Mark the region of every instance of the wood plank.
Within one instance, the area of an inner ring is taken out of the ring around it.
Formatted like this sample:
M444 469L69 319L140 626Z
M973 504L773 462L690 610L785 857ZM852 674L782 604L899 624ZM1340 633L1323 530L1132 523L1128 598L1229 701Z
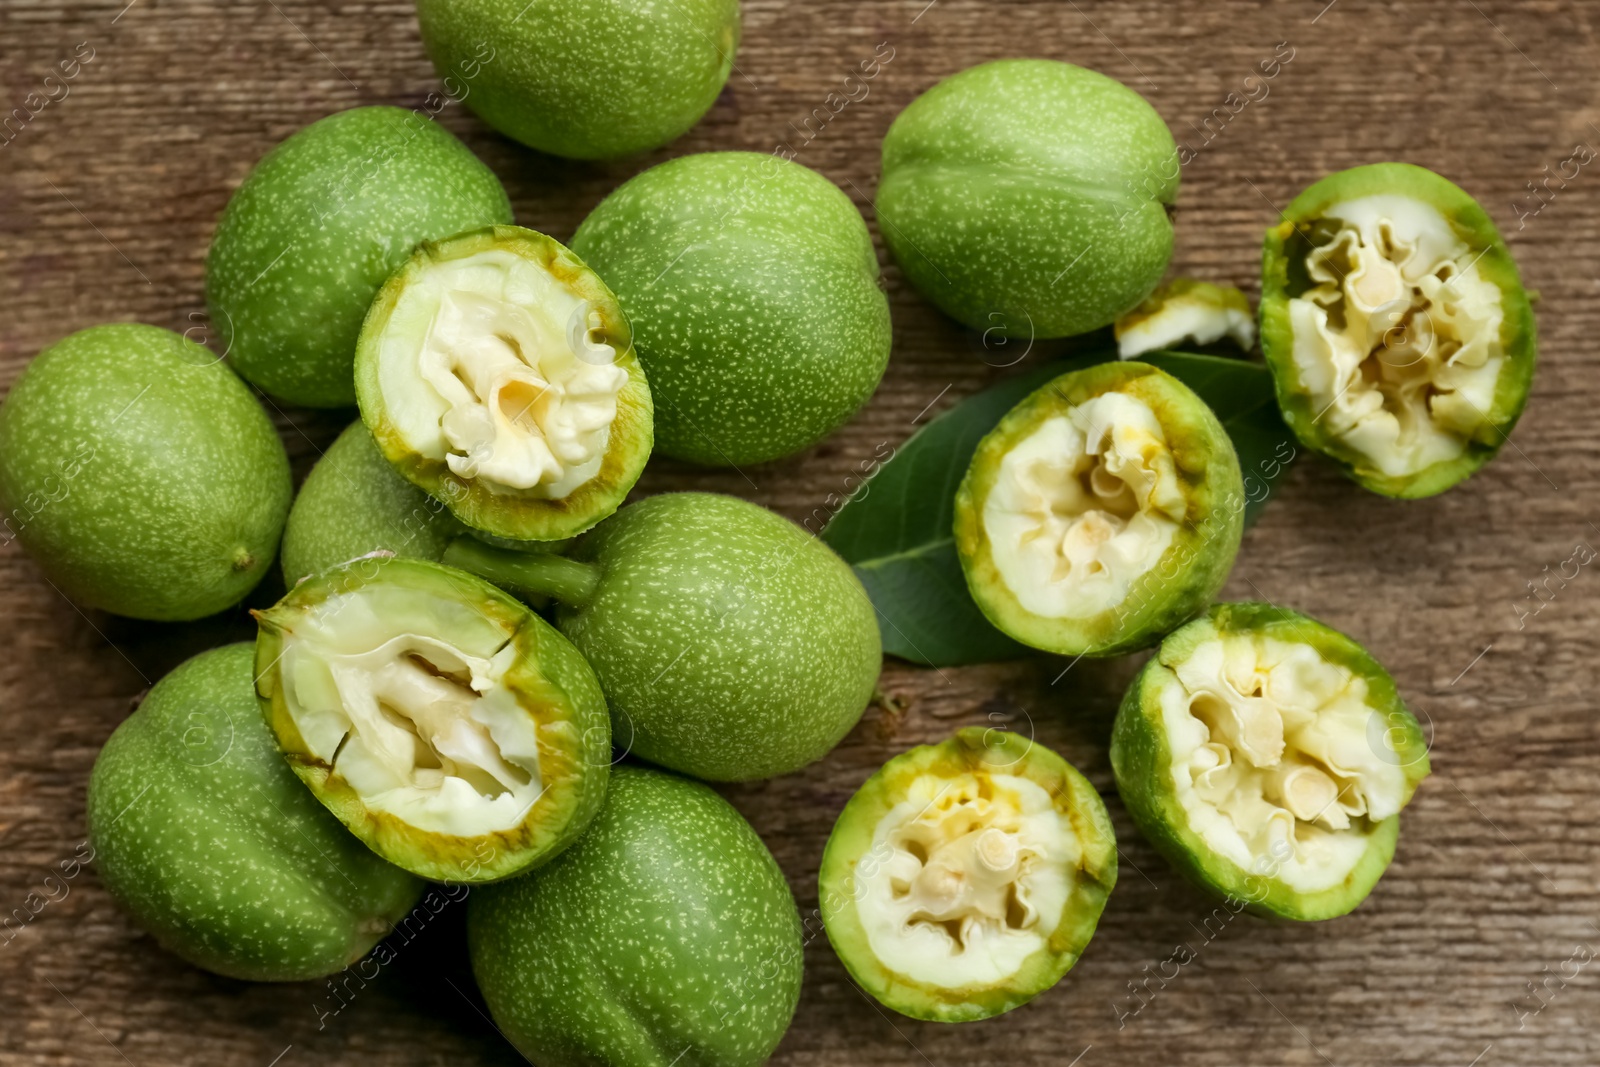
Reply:
M1512 1005L1582 945L1600 945L1600 731L1595 704L1600 578L1587 569L1522 626L1514 609L1543 569L1598 538L1600 178L1587 169L1520 225L1515 203L1579 143L1598 144L1596 6L1568 0L1470 0L1466 3L883 0L749 0L738 71L706 120L679 143L640 159L603 166L552 161L504 141L457 106L440 117L506 180L520 222L565 239L604 193L643 167L686 152L789 144L870 212L881 137L898 110L937 79L975 62L1024 53L1102 69L1141 91L1199 154L1183 173L1176 271L1258 290L1259 237L1284 202L1327 170L1403 158L1456 178L1498 219L1539 302L1543 356L1530 407L1503 456L1467 484L1435 500L1396 504L1364 493L1312 458L1301 459L1245 546L1227 593L1294 605L1358 637L1383 659L1434 732L1434 774L1408 812L1397 860L1371 899L1352 917L1306 927L1239 918L1209 940L1196 927L1212 908L1135 834L1112 788L1105 747L1111 714L1135 661L1078 665L1057 681L1065 660L935 671L889 662L883 684L904 711L873 710L830 758L798 775L726 791L775 851L805 914L816 908L815 869L831 823L849 794L889 756L968 724L1007 723L1065 754L1108 796L1125 861L1120 884L1084 962L1053 991L1003 1018L954 1028L914 1022L880 1010L853 986L820 932L809 942L800 1013L773 1062L788 1064L1267 1064L1592 1065L1600 1053L1600 990L1590 969L1520 1024ZM36 351L77 328L120 319L204 332L202 260L219 212L250 166L279 139L328 112L360 104L418 105L435 84L407 2L7 0L0 4L0 108L14 107L83 41L95 51L70 90L0 150L0 384L9 384ZM481 1014L462 948L460 915L449 911L340 1013L319 1022L320 985L257 986L212 977L164 955L115 908L90 867L0 948L0 1065L201 1063L215 1065L519 1063ZM193 651L250 634L240 614L177 628L83 614L61 598L13 543L0 550L0 912L24 909L84 837L84 784L99 746L151 681ZM735 473L656 462L641 490L700 488L737 493L802 519L883 443L900 443L930 402L939 411L1003 373L994 354L922 303L887 262L896 351L880 392L854 422L802 457ZM795 126L881 41L895 50L868 93L802 146ZM1269 91L1206 143L1197 127L1281 41L1294 51ZM277 418L301 474L349 416L284 410ZM1134 1017L1128 991L1182 943L1198 955Z

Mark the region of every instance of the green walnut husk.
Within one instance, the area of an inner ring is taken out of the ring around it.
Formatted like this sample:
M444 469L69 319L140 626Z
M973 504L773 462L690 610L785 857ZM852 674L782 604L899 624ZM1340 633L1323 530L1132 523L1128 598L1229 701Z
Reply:
M403 476L439 500L465 525L495 537L523 541L552 541L583 532L617 509L642 472L653 442L652 393L633 349L629 326L612 292L576 255L550 237L520 227L498 226L423 244L381 289L362 327L356 358L356 382L363 419L384 455Z
M501 552L467 539L451 545L444 560L520 592L549 595L559 601L555 622L595 669L611 711L616 746L641 758L709 781L745 781L792 772L824 756L851 730L870 701L881 669L881 642L872 606L854 573L829 547L779 515L734 497L700 493L671 493L632 503L578 542L568 558Z
M1107 656L1148 646L1207 606L1228 577L1241 540L1245 499L1239 466L1232 442L1208 406L1178 379L1149 365L1132 361L1097 365L1062 375L1029 395L981 441L956 496L954 536L969 591L987 618L1004 633L1034 648L1065 655Z
M1152 292L1168 265L1174 242L1170 213L1177 197L1180 167L1176 144L1159 115L1135 91L1097 72L1049 59L1011 59L982 64L960 72L923 93L896 118L883 142L882 177L875 202L883 237L910 283L950 317L987 335L1048 338L1080 334L1109 324Z
M207 349L163 328L121 323L78 331L45 350L23 371L0 408L0 500L6 537L17 537L56 588L79 603L139 619L174 621L195 619L230 608L254 588L270 567L289 506L291 483L286 452L264 411L247 388Z
M1062 758L1030 739L1000 730L971 727L940 744L918 747L887 762L848 802L827 842L819 879L821 910L830 941L856 982L882 1004L916 1019L963 1023L1013 1010L1053 986L1074 966L1090 941L1118 874L1114 833L1104 803L1091 784Z
M664 773L623 765L615 769L606 805L588 833L557 861L532 875L473 893L469 904L468 934L474 974L498 1028L530 1061L548 1067L606 1064L622 1067L659 1067L679 1061L717 1067L752 1067L769 1057L790 1023L801 988L803 948L798 914L783 875L760 839L734 808L707 787Z
M450 542L467 530L440 502L401 476L382 455L364 424L358 420L345 429L314 466L295 498L283 533L281 563L286 585L291 587L300 579L375 551L438 562Z
M851 200L820 174L777 156L743 151L689 155L651 168L614 191L582 222L572 246L608 282L627 314L657 401L657 440L661 453L707 466L743 466L791 455L819 441L850 418L875 391L887 364L891 342L889 310L869 232Z
M133 714L117 728L96 760L88 790L89 839L100 880L135 920L169 950L197 966L230 977L258 981L302 981L333 973L362 958L410 908L422 892L422 883L368 851L310 796L286 767L255 703L252 645L239 644L208 651L185 662L159 681Z
M1393 857L1399 831L1399 814L1430 769L1426 740L1387 672L1354 640L1303 615L1264 603L1219 604L1168 637L1129 687L1114 724L1110 753L1119 792L1139 829L1172 864L1196 883L1244 910L1288 919L1319 920L1349 913L1367 897Z
M548 862L582 833L603 802L610 761L610 732L605 703L592 671L568 641L519 602L471 575L420 560L367 556L302 581L276 606L258 614L257 689L263 711L293 772L356 837L393 864L432 880L476 883L508 878Z
M418 0L417 13L423 41L449 97L461 101L503 134L540 151L575 159L604 159L634 154L664 145L690 129L712 105L728 78L741 34L738 0L671 0L667 5L597 0Z
M1261 340L1286 422L1303 444L1331 458L1348 476L1369 490L1391 497L1416 498L1438 494L1466 478L1496 454L1520 415L1528 396L1536 355L1535 324L1515 263L1489 216L1467 193L1437 174L1411 164L1385 163L1358 167L1325 177L1291 201L1281 222L1267 232L1263 257Z
M450 133L422 113L391 107L363 107L333 114L299 131L273 149L246 177L224 211L206 261L206 297L211 322L234 370L264 391L289 403L315 407L348 407L356 402L352 360L364 315L379 288L419 241L513 220L509 201L496 176Z

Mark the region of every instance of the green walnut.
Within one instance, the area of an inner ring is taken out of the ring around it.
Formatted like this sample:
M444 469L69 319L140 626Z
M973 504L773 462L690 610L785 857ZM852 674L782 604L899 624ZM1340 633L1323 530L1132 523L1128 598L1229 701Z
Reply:
M135 712L116 729L95 762L88 790L89 837L100 879L133 918L169 950L198 966L230 977L261 981L302 981L333 973L362 958L417 901L423 883L376 857L315 802L286 767L255 703L252 646L239 644L208 651L185 662L157 683Z
M422 560L367 556L302 580L274 608L258 613L257 688L263 711L292 770L317 798L366 846L401 868L435 881L488 882L521 873L551 859L581 834L603 802L610 761L610 732L605 703L592 671L568 641L516 600L471 575Z
M1263 259L1261 342L1285 420L1303 444L1332 458L1356 483L1388 497L1415 498L1437 494L1463 480L1494 456L1516 423L1528 396L1536 354L1534 318L1514 261L1490 218L1468 194L1441 176L1409 164L1383 163L1349 169L1318 181L1289 204L1281 223L1267 232Z
M1430 770L1424 734L1386 671L1353 640L1303 615L1263 603L1223 604L1171 634L1131 684L1113 727L1110 754L1119 792L1139 829L1172 864L1202 887L1256 913L1300 920L1325 919L1350 912L1367 897L1394 855L1401 811Z
M364 314L379 288L419 241L513 220L508 199L496 176L450 133L419 113L392 107L361 107L322 118L279 144L245 178L224 211L206 261L206 296L211 322L235 371L262 390L289 403L314 407L342 407L356 403L352 363Z
M497 226L422 244L380 290L361 330L355 373L362 416L382 452L401 474L443 503L464 524L493 536L518 541L550 541L581 533L617 509L642 472L653 442L652 395L633 347L627 321L607 285L566 247L541 233L517 227Z
M557 600L556 623L594 668L611 710L616 746L644 759L706 780L727 781L758 779L795 771L829 752L857 722L872 696L881 667L881 645L873 608L854 573L829 547L779 515L731 496L673 492L631 504L579 541L569 558L503 552L464 538L447 549L444 561L487 577L520 593L546 594Z
M956 496L954 538L970 593L987 618L1007 635L1034 648L1065 655L1106 656L1145 647L1205 609L1228 576L1242 537L1244 494L1239 464L1231 441L1209 407L1175 377L1141 362L1113 362L1063 374L1026 397L980 443Z
M374 551L437 562L453 539L466 531L443 504L403 478L385 459L363 423L358 420L345 429L314 466L294 500L283 535L281 562L286 585L291 587L300 579Z
M889 310L869 232L851 200L820 174L774 155L720 151L682 157L647 170L613 192L580 224L572 245L614 290L628 316L658 404L658 447L667 455L704 465L743 466L787 456L813 445L850 418L875 391L887 364L891 342Z
M1059 756L1026 737L974 726L939 744L918 747L889 761L849 800L826 844L819 880L821 910L829 939L856 983L887 1007L921 1020L959 1022L987 1018L1020 1006L1059 982L1086 949L1117 878L1117 854L1113 829L1103 801L1090 783Z
M58 589L79 603L135 618L163 621L192 620L227 609L253 589L271 565L289 506L291 483L286 452L266 414L247 388L209 350L168 331L143 324L97 326L72 334L39 354L16 381L0 410L0 502L6 534L19 540Z
M1079 334L1108 325L1152 292L1170 261L1174 239L1170 216L1178 193L1180 165L1176 144L1159 115L1135 91L1097 72L1053 60L1011 59L977 65L944 80L916 99L896 118L883 142L882 174L876 202L883 237L911 285L947 314L974 329L1001 336L1050 338Z
M756 833L734 808L706 786L656 771L623 765L616 768L604 808L585 837L553 863L529 876L474 892L468 906L468 939L475 978L498 1028L530 1061L548 1067L606 1064L616 1067L661 1067L678 1061L711 1067L755 1067L771 1054L790 1023L801 988L803 948L798 914L782 873Z
M527 146L555 155L578 159L605 159L640 153L671 142L692 127L713 104L731 72L741 31L738 0L671 0L666 5L625 0L418 0L417 11L423 41L449 97L462 101L492 127Z

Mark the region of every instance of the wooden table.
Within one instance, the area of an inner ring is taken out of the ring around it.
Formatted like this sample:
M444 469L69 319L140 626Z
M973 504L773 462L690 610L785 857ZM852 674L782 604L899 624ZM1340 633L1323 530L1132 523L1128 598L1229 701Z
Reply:
M774 1061L787 1064L1265 1064L1594 1065L1600 1057L1600 964L1562 981L1600 942L1600 730L1594 710L1600 574L1588 566L1530 616L1529 588L1584 544L1599 545L1600 172L1589 166L1539 204L1529 191L1582 144L1600 145L1598 8L1560 0L1204 2L749 1L737 70L705 122L670 148L626 163L584 166L541 157L501 138L456 106L440 117L505 179L520 222L565 239L601 196L641 168L685 152L789 144L871 213L879 141L896 112L937 79L975 62L1023 53L1069 60L1116 76L1143 93L1198 155L1183 171L1176 270L1257 291L1260 234L1293 194L1330 170L1391 158L1423 163L1461 182L1499 221L1539 301L1543 356L1527 413L1502 457L1466 484L1434 500L1397 504L1365 493L1313 458L1301 460L1245 544L1227 594L1287 603L1357 636L1385 662L1433 734L1435 772L1407 812L1397 859L1373 895L1353 916L1310 926L1237 919L1209 937L1200 921L1212 908L1142 842L1116 799L1105 750L1110 717L1135 661L1066 666L1058 660L937 671L887 662L882 685L899 710L874 707L833 755L801 774L725 791L766 839L810 915L822 845L844 800L887 757L968 724L1006 722L1065 754L1107 795L1124 855L1121 880L1085 960L1053 991L1005 1017L955 1028L915 1022L881 1010L852 985L820 931L808 944L802 1005ZM408 2L7 0L0 4L0 108L17 107L58 60L92 51L65 99L51 104L0 152L0 383L9 383L40 348L76 329L118 319L205 332L201 265L214 224L232 189L270 146L323 114L363 103L418 105L435 84ZM257 986L209 976L164 954L120 913L89 868L46 899L45 877L84 840L84 785L99 746L150 682L191 653L251 633L241 614L184 626L149 625L76 610L13 544L0 558L0 912L44 906L0 952L0 1064L443 1064L520 1062L483 1016L466 964L459 913L442 919L319 1031L320 985ZM793 460L739 473L654 463L642 489L701 488L743 494L797 518L810 513L868 455L1001 374L980 344L923 304L886 263L895 324L894 358L878 396L832 440ZM883 42L894 52L869 90L805 143L796 127ZM289 411L279 422L300 475L351 414ZM1206 123L1261 59L1290 55L1264 99ZM1185 943L1197 956L1134 1016L1129 989Z

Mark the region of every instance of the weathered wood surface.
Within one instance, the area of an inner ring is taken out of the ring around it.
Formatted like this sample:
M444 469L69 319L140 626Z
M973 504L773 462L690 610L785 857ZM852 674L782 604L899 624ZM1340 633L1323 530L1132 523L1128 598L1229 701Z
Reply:
M799 775L726 791L769 843L809 914L824 837L846 798L886 757L966 724L1005 722L1064 752L1109 798L1125 867L1096 939L1076 972L1029 1007L984 1023L944 1028L884 1013L852 986L820 931L807 945L804 999L774 1062L793 1064L1264 1064L1593 1065L1600 1057L1600 994L1594 965L1562 981L1600 940L1600 742L1595 695L1600 579L1587 567L1530 616L1529 586L1600 534L1600 359L1600 176L1585 168L1539 207L1528 192L1581 144L1600 145L1598 7L1576 1L1463 0L1449 3L884 0L748 1L738 70L706 121L670 149L618 165L576 165L541 157L501 139L456 106L440 117L505 179L521 222L565 239L604 193L640 168L682 152L789 144L870 212L880 138L897 111L937 79L974 62L1024 53L1100 68L1143 92L1198 155L1183 171L1177 270L1256 290L1259 237L1279 206L1324 172L1371 160L1410 159L1456 178L1498 218L1539 302L1543 355L1530 406L1504 455L1467 484L1435 500L1402 505L1365 494L1313 459L1302 459L1245 545L1228 593L1289 603L1359 637L1385 661L1434 733L1434 774L1408 812L1395 865L1356 915L1308 927L1235 919L1209 939L1200 922L1211 908L1139 840L1114 795L1105 750L1110 714L1134 663L1080 664L1058 680L1064 661L937 671L887 663L883 683L904 713L873 710L833 756ZM436 85L407 2L7 0L0 4L0 110L15 107L85 41L95 58L0 154L0 385L8 384L38 349L73 330L114 319L203 331L202 256L228 194L270 145L327 112L371 102L417 106ZM18 933L0 934L0 1064L441 1064L518 1062L475 1001L457 915L448 912L322 1029L319 985L256 986L214 978L167 957L121 915L88 867L62 889L44 878L81 845L86 777L99 746L149 682L193 651L249 633L240 616L177 628L140 624L75 610L12 544L0 553L0 913L44 906ZM919 417L979 388L1015 355L990 351L922 304L887 263L896 332L893 362L879 393L855 422L805 456L756 469L706 473L658 462L643 488L700 487L742 494L801 519L883 444L903 441ZM807 141L799 127L881 42L894 51L869 90ZM301 474L348 416L284 411L278 419ZM1223 122L1204 122L1283 41L1292 53L1264 97ZM1135 1016L1129 990L1184 943L1198 955Z

